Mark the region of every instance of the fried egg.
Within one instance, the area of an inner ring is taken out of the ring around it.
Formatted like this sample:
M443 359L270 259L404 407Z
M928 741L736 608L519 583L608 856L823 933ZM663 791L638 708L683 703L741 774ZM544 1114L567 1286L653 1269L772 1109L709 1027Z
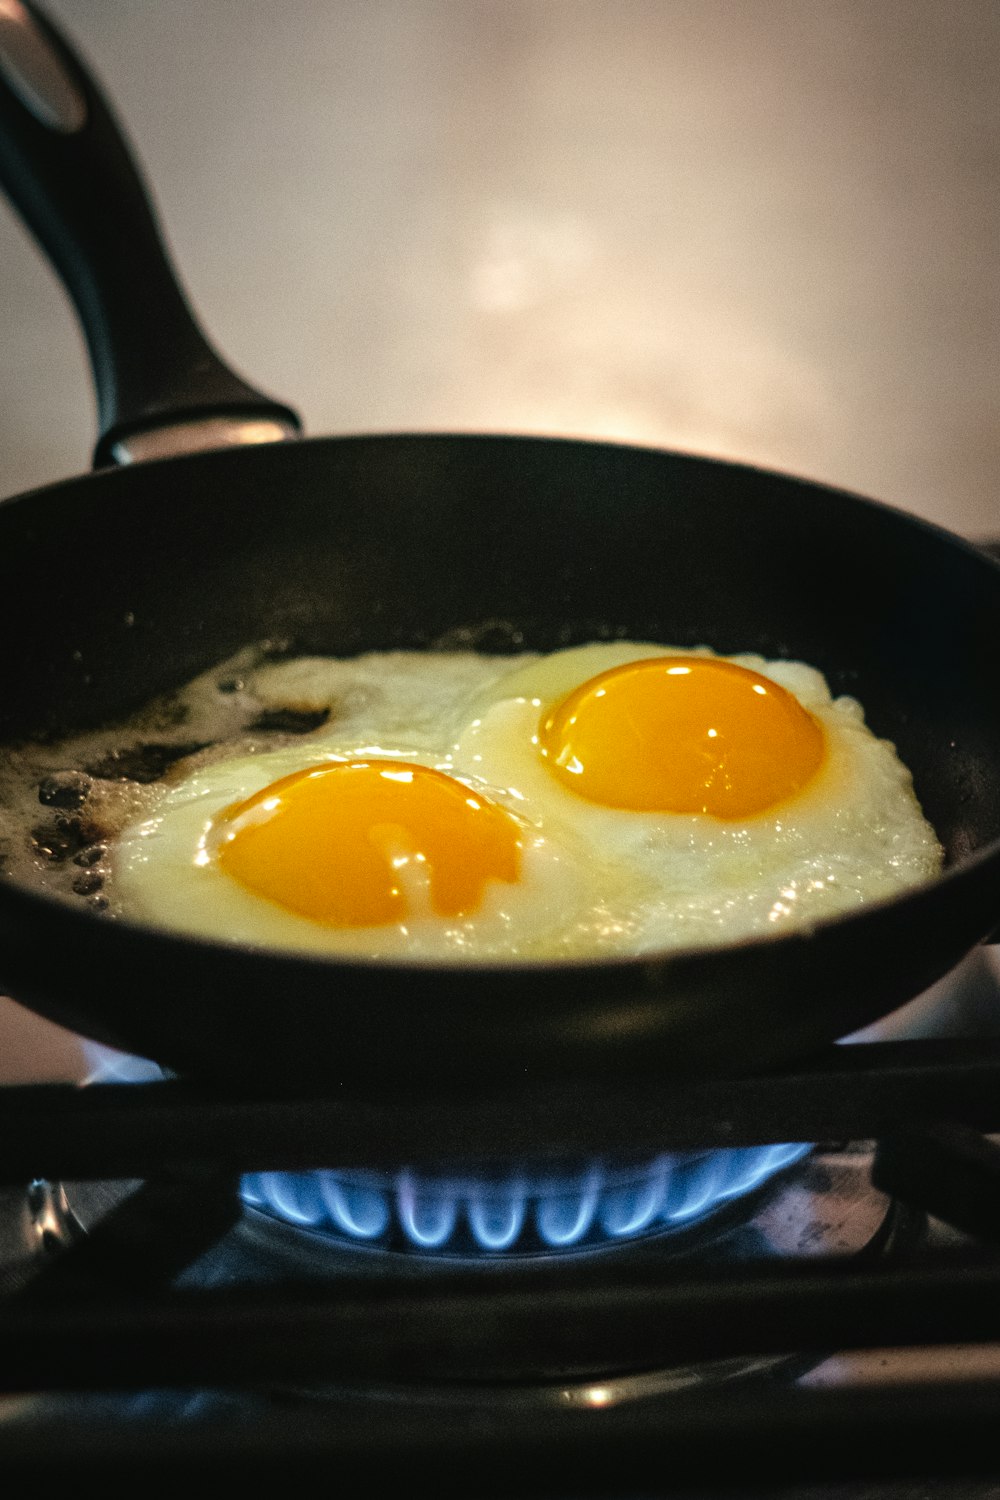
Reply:
M392 653L336 662L307 658L257 669L256 696L334 708L325 727L277 751L217 758L175 774L152 815L125 830L111 853L115 906L126 914L189 933L240 943L377 959L479 961L572 959L722 944L814 924L935 877L943 855L893 747L872 734L855 699L832 697L821 674L805 664L617 641L514 659L461 654Z

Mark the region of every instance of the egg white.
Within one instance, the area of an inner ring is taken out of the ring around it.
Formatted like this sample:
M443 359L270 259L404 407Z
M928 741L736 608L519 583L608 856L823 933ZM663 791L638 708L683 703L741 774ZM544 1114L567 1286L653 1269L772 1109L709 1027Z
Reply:
M470 696L507 672L510 660L461 654L392 653L346 661L303 659L262 668L248 684L258 701L333 707L333 724L277 751L210 760L165 789L154 814L125 830L114 843L107 889L120 913L196 935L250 945L375 958L420 959L517 957L529 943L556 943L567 903L586 902L579 873L569 866L563 849L548 842L521 813L515 799L458 770L449 751ZM517 883L489 882L480 909L455 919L418 914L399 924L340 929L303 918L255 894L220 869L211 854L215 821L225 809L289 774L314 764L375 757L442 770L508 808L521 831L521 875ZM195 695L212 690L205 680L195 687Z
M832 698L822 674L801 662L769 661L750 653L725 658L766 676L788 690L822 724L827 752L821 769L799 793L755 817L729 821L702 814L661 814L604 807L584 799L555 778L537 751L537 730L544 711L600 672L647 656L670 655L715 656L709 651L612 642L572 649L526 664L487 696L456 745L455 760L514 798L544 837L582 851L592 882L604 892L600 910L573 914L560 938L559 951L568 956L625 944L636 951L714 945L816 923L933 878L941 868L942 850L914 795L911 777L890 743L876 738L865 724L862 707L851 697Z
M792 693L823 727L828 753L818 773L798 794L757 817L732 822L705 815L638 813L598 806L560 784L537 753L537 731L542 713L583 682L612 667L659 654L713 656L714 652L617 641L516 659L420 653L375 654L346 661L304 659L258 669L252 685L259 699L334 706L330 724L280 751L222 759L197 767L166 789L154 815L125 831L112 853L112 881L117 907L127 914L189 933L239 943L381 959L477 961L571 958L713 945L814 924L934 877L941 867L941 849L913 794L911 778L890 744L869 732L853 698L833 699L821 674L804 664L744 655L726 658L769 677ZM211 856L213 822L225 808L306 765L373 755L443 770L506 807L522 828L522 873L517 885L492 882L480 910L458 919L418 917L399 925L340 929L309 921L257 896L219 869Z

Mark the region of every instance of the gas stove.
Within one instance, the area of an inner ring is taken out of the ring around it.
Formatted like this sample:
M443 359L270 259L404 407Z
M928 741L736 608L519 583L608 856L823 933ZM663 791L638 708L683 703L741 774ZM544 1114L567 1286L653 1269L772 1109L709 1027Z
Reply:
M613 1496L840 1480L852 1496L891 1475L897 1495L925 1495L927 1475L962 1481L956 1495L997 1494L992 1435L1000 1405L1000 1154L982 1131L1000 1129L1000 963L984 948L928 994L856 1039L773 1075L627 1093L591 1087L447 1104L251 1096L164 1077L155 1066L78 1043L76 1083L13 1083L0 1090L0 1348L0 1467L8 1473L193 1476L217 1467L259 1478L335 1471L379 1485L430 1472L443 1493Z

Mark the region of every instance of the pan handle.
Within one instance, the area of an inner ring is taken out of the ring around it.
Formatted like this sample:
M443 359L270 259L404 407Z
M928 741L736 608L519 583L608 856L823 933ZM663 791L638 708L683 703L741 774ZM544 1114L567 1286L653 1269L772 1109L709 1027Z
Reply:
M95 452L95 466L143 455L143 437L149 450L213 445L226 440L263 441L295 436L301 428L295 413L252 388L225 365L200 329L175 275L138 168L105 100L84 64L48 19L24 0L0 0L0 183L56 269L74 303L84 331L96 387L100 435ZM165 440L184 426L192 440L155 442L161 428Z

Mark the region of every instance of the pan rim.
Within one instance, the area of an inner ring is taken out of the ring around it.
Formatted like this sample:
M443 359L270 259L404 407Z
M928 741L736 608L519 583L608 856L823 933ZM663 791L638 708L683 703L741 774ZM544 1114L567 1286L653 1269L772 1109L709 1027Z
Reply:
M829 480L805 475L797 471L740 458L624 438L538 430L520 431L442 426L411 429L406 427L296 435L279 441L223 446L145 459L137 462L102 466L59 477L0 498L0 510L39 499L74 486L122 482L114 476L131 476L170 467L229 462L252 463L263 455L290 455L327 446L349 446L376 443L408 444L425 442L432 445L451 443L576 448L640 455L741 472L854 502L864 508L889 513L922 530L932 533L999 568L1000 563L970 539L895 502L883 500Z

